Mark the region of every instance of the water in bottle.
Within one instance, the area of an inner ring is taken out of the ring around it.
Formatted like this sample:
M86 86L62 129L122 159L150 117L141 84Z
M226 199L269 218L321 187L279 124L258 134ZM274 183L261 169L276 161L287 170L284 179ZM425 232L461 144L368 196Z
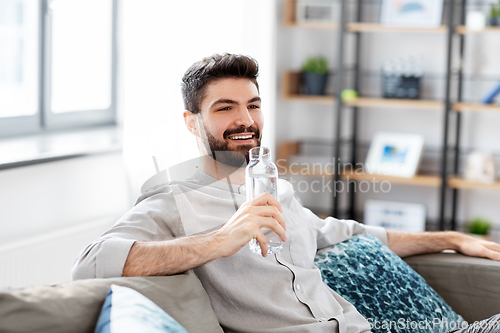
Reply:
M269 193L274 197L279 200L277 187L278 179L278 173L276 165L271 161L270 150L265 147L257 147L250 150L250 161L246 169L246 186L247 200L251 200L263 193ZM268 254L276 254L280 252L283 246L282 241L276 233L270 229L262 228L261 230L268 239ZM250 250L256 254L261 254L261 249L258 242L254 239L249 242Z

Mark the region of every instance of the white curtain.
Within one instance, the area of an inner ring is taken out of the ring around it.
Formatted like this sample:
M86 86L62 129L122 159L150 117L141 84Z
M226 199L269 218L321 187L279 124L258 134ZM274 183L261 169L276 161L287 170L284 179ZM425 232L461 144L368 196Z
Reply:
M194 137L185 128L182 115L184 109L180 88L181 77L190 65L208 55L225 52L246 54L256 58L260 66L260 83L266 126L263 144L274 148L274 112L276 85L274 38L277 21L276 7L277 3L273 0L188 0L176 1L154 0L123 0L121 10L120 71L119 106L124 121L124 156L131 187L131 196L135 199L140 193L141 185L156 172L152 157L156 155L159 171L198 156L198 151Z

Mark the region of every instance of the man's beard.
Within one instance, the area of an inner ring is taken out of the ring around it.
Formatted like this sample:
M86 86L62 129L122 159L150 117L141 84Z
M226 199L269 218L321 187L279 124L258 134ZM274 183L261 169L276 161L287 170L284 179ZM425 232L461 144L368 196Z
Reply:
M226 140L220 140L216 138L207 130L205 130L206 138L202 134L202 141L208 154L211 153L213 159L219 162L230 166L239 168L246 167L249 161L249 153L250 149L260 146L261 140L259 129L253 126L247 127L242 126L242 127L232 130L228 130L223 133L223 138ZM250 144L246 145L239 145L234 148L230 148L228 140L228 136L246 132L250 132L254 133L256 140L256 146Z

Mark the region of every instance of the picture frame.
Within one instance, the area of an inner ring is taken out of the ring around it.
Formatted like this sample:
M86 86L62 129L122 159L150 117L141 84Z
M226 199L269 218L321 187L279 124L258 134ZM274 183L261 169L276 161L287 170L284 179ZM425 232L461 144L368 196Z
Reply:
M377 174L410 178L415 176L420 165L424 142L423 136L415 134L379 132L374 135L371 143L365 164L365 172L373 174Z
M364 223L367 225L384 227L390 229L408 232L421 232L425 231L426 215L426 210L425 206L421 204L400 202L375 200L368 200L365 202L364 217Z
M425 27L432 28L440 26L442 24L443 0L383 0L382 3L380 19L380 23L384 25L391 25L417 27Z
M317 2L301 1L296 2L296 22L301 23L334 23L336 11L335 13L334 3Z

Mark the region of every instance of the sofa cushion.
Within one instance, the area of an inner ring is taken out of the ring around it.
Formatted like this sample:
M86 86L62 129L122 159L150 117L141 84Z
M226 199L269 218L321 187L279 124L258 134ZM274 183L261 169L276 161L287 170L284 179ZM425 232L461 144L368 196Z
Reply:
M112 285L103 305L94 333L135 332L162 333L188 333L181 325L149 299L133 289L116 285Z
M347 300L369 321L373 332L406 332L414 330L421 332L445 332L453 328L466 324L426 282L422 277L375 237L371 235L364 235L355 237L331 247L318 251L315 262L321 271L323 279L328 286Z
M500 290L500 262L484 258L472 257L457 253L433 253L435 254L417 255L403 259L426 280L453 309L459 313L469 322L474 322L488 318L496 314L500 313L500 304L499 300Z
M105 299L111 285L114 284L128 287L138 291L151 300L176 320L191 333L198 332L222 332L211 306L208 297L199 280L190 270L184 274L165 277L143 277L100 279L82 280L54 286L32 288L9 292L0 292L0 332L79 333L93 332Z

